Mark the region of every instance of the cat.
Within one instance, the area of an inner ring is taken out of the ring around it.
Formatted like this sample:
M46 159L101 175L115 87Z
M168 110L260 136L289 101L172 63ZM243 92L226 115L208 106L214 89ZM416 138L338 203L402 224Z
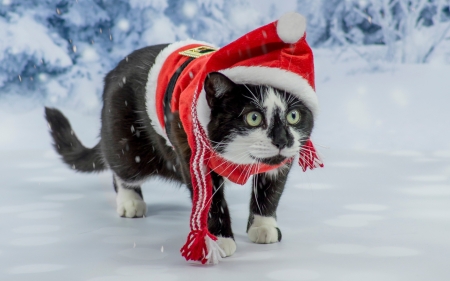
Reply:
M66 117L58 109L45 107L45 112L56 151L68 166L79 172L98 172L110 169L113 174L113 185L116 192L117 212L120 216L130 218L146 217L146 208L141 187L142 183L153 177L159 177L185 185L189 190L192 199L195 195L192 184L193 171L190 166L192 150L180 111L167 109L167 103L163 104L166 136L161 135L156 126L158 116L149 105L149 73L158 65L158 56L170 48L170 44L161 44L143 48L132 52L107 74L104 80L103 103L101 114L101 137L99 143L92 148L86 148L77 137ZM277 207L284 189L292 165L292 161L309 139L314 126L314 113L306 99L300 99L298 95L272 85L236 82L224 73L213 71L207 74L202 82L209 114L207 137L211 148L221 157L238 164L258 163L277 168L260 173L246 170L247 175L254 174L252 181L252 191L247 228L248 238L255 243L267 244L281 241L282 234L277 224ZM217 237L224 256L231 256L236 250L228 206L224 194L224 176L212 169L210 173L213 189L213 194L207 222L208 232ZM172 80L184 70L180 67L169 82L168 88L173 90Z

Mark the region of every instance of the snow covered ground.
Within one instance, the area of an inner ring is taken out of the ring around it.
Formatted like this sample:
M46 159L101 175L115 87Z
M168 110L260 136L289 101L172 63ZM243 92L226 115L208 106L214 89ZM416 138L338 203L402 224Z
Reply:
M249 186L228 186L226 192L231 211L238 248L236 254L216 266L204 267L185 262L178 252L187 236L190 204L186 190L157 180L146 183L142 189L149 209L145 219L124 219L116 216L111 174L107 172L97 175L76 174L61 163L51 148L42 106L39 102L30 98L4 97L0 99L0 178L2 182L0 202L0 280L84 280L95 281L144 280L286 280L381 281L450 280L449 260L450 242L450 157L449 109L450 66L445 64L409 65L379 65L376 71L370 65L347 54L338 60L335 51L316 50L317 90L321 105L321 113L314 132L314 140L325 161L325 169L302 173L299 167L294 168L279 207L279 224L284 236L281 243L270 245L254 245L247 239L245 230L250 192ZM100 126L99 109L87 113L71 103L59 107L69 118L79 138L88 146L96 144Z
M32 151L1 151L2 195L0 199L0 223L2 227L0 247L0 280L73 280L106 281L133 280L324 280L341 281L382 281L449 280L448 260L450 245L450 190L448 183L450 172L450 155L415 153L372 153L343 150L324 150L327 168L303 174L298 167L294 170L281 201L278 214L283 239L280 244L258 245L250 242L245 233L250 193L249 186L228 186L226 194L229 202L238 249L236 253L216 266L202 266L184 261L179 252L188 232L188 221L190 210L188 192L173 185L154 180L144 185L144 194L148 207L147 217L142 219L127 219L118 217L115 212L114 192L109 171L99 175L77 174L63 166L51 150Z

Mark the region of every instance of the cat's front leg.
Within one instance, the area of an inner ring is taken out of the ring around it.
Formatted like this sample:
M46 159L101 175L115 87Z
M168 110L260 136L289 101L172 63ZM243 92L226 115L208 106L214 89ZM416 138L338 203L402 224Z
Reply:
M139 185L132 185L128 184L121 179L115 174L113 176L113 182L116 193L117 213L122 217L132 218L143 217L145 216L147 209L146 204L143 199L142 191Z
M262 174L255 175L253 179L251 200L250 205L250 213L247 228L247 234L250 240L255 243L264 244L275 243L281 241L282 235L276 220L276 212L280 198L284 189L286 181L291 165L292 164L286 164L286 165L275 170Z
M227 203L224 196L224 181L223 177L213 172L211 174L213 182L213 196L210 209L208 220L208 228L210 232L218 238L218 243L222 249L223 249L227 256L231 256L236 250L236 245L233 234L231 226L231 220L228 208Z

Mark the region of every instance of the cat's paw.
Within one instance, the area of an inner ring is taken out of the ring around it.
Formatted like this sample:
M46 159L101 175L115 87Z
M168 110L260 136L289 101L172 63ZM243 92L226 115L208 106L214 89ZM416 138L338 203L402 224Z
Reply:
M277 226L276 220L272 217L264 217L256 215L255 214L254 219L252 224L248 230L247 234L250 240L255 243L262 244L266 244L275 243L281 241L281 232Z
M117 212L121 217L134 218L139 217L137 218L143 217L145 216L147 209L146 203L141 199L130 199L125 201L117 202Z
M281 239L279 234L281 234L281 233L278 228L272 226L262 225L264 226L256 227L251 227L248 231L248 236L251 241L255 243L262 244L267 244L279 242Z
M146 204L141 196L135 189L129 188L123 188L120 184L117 190L117 194L116 199L117 207L116 212L122 217L132 218L141 217L145 216L147 209Z
M226 257L230 256L234 254L236 250L236 244L234 240L232 238L228 237L220 237L219 235L217 242L222 250L225 252L226 256Z

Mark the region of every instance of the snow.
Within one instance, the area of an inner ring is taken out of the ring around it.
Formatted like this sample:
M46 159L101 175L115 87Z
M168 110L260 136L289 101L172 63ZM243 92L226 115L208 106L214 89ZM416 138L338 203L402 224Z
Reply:
M0 280L73 280L96 281L145 280L282 280L390 281L449 280L448 261L450 227L450 133L448 129L449 109L450 40L444 39L428 58L428 64L394 63L385 60L390 49L383 46L357 46L382 37L379 33L369 33L359 25L346 33L357 43L338 48L334 41L320 41L324 31L337 19L355 26L363 20L350 13L337 3L358 3L361 8L376 1L331 1L293 0L266 0L262 1L220 0L179 1L163 0L129 1L129 6L97 6L94 1L72 1L60 16L71 24L66 26L69 38L62 37L58 26L46 25L48 19L56 15L53 1L21 6L14 1L4 0L0 6L0 85L16 85L16 88L3 88L0 97L0 175L2 182L0 202L0 253ZM105 72L132 50L147 45L192 37L221 45L262 24L278 19L285 13L294 10L300 11L308 18L307 38L321 47L315 49L316 87L321 109L313 133L313 141L325 164L325 168L303 173L299 167L293 168L279 206L278 224L283 234L281 243L262 245L252 244L245 233L251 188L227 183L226 197L229 204L237 246L237 253L214 266L202 266L184 261L179 252L189 231L190 200L187 189L156 179L143 184L143 193L148 209L145 219L118 218L111 171L95 174L78 174L61 162L51 146L43 105L60 108L70 121L77 135L88 148L97 144L100 127L101 93ZM401 36L410 35L409 42L423 46L417 48L397 42L392 45L397 63L403 51L411 56L405 62L421 60L429 47L448 27L448 20L444 20L433 29L424 25ZM37 64L34 74L35 88L29 89L29 69Z
M251 188L227 183L226 194L231 213L237 246L236 254L221 261L219 265L206 267L186 262L178 252L186 238L191 207L188 193L185 188L159 180L152 180L142 185L148 211L144 219L127 219L118 217L115 211L115 200L111 171L98 174L78 174L63 165L51 147L47 125L43 117L43 108L31 98L16 96L2 99L0 103L0 131L7 133L0 136L0 165L4 196L0 198L0 224L8 226L0 235L0 257L5 257L0 270L0 280L29 280L30 276L38 280L147 280L151 277L160 280L211 280L225 274L227 278L239 280L248 277L264 280L323 280L354 281L389 280L396 281L447 280L450 276L445 262L448 256L450 228L450 161L449 134L444 121L449 119L446 73L450 72L447 65L383 65L376 69L348 52L339 61L334 50L315 49L317 87L321 108L313 139L325 163L325 168L303 173L299 167L293 168L279 206L278 224L283 233L283 240L278 244L260 245L251 243L245 233ZM71 107L70 100L58 106L69 118L78 137L90 148L98 142L100 106L96 104L89 114ZM361 111L354 103L366 109Z
M328 147L338 147L350 149L379 150L421 150L432 151L441 149L447 151L450 147L448 125L444 120L450 120L450 113L447 109L448 93L450 82L447 77L450 72L450 64L379 64L375 70L371 64L359 59L350 51L338 60L336 52L328 49L315 49L317 91L320 105L320 112L314 134L314 139L317 144Z
M20 17L18 15L12 14L10 23L6 21L0 16L0 36L2 39L2 43L0 43L0 61L8 62L0 66L0 87L4 85L8 78L7 74L16 73L20 73L24 65L31 59L36 65L41 59L55 69L69 67L72 63L70 58L63 49L66 47L66 43L61 40L55 39L46 27L36 24L32 14L26 14ZM26 57L20 55L25 53Z
M164 10L167 6L167 0L130 0L129 2L131 6L131 7L141 9L148 7L151 7L157 10Z
M342 55L331 49L315 49L317 88L321 109L313 135L313 140L325 163L325 168L303 173L299 167L294 167L279 206L278 223L284 235L281 244L257 245L250 242L245 233L250 195L250 186L226 185L226 195L230 208L237 245L236 253L219 264L200 269L198 265L184 261L179 252L186 238L191 207L187 189L153 179L142 186L148 210L144 219L127 219L117 217L111 171L98 174L78 174L62 164L51 148L47 125L43 117L43 109L38 102L28 97L11 96L0 101L0 132L8 132L0 136L0 165L4 196L0 198L0 223L9 227L1 232L0 257L6 257L0 269L0 280L28 280L31 276L39 280L147 280L151 277L157 280L210 280L222 276L238 280L249 277L261 280L291 280L384 281L447 280L450 276L445 262L448 255L450 228L450 145L446 121L449 117L447 93L449 66L444 64L413 65L380 64L375 68L350 51ZM59 108L68 116L78 137L90 148L98 142L100 104L84 111L74 109L72 100L61 99ZM88 86L79 86L89 98L93 98ZM89 83L102 81L97 77ZM87 102L80 95L79 102Z
M183 6L183 12L185 16L189 18L193 18L195 15L197 11L197 7L195 3L193 2L185 2Z
M179 252L189 230L190 201L187 190L159 180L152 180L143 185L143 190L148 209L146 217L141 219L127 219L116 216L111 172L96 175L75 173L61 164L52 151L46 149L31 151L0 151L0 166L2 173L4 196L0 198L0 224L7 226L1 234L0 255L4 257L0 272L0 280L107 280L147 280L158 277L162 280L211 280L225 274L227 278L239 280L250 277L260 280L425 280L445 280L449 278L446 261L449 243L450 197L448 190L450 159L430 155L434 161L425 165L414 160L421 159L419 155L408 156L337 149L322 150L328 165L323 169L302 173L298 166L293 169L279 207L278 224L283 233L283 240L278 244L258 245L250 242L245 233L250 195L250 186L227 185L227 193L238 250L233 256L222 260L219 265L206 267L184 261ZM435 175L428 181L411 179L411 175ZM351 167L335 165L343 160L356 164ZM301 183L312 188L296 188ZM441 179L440 183L434 182L437 174ZM322 185L329 188L313 188Z
M120 29L125 32L129 31L130 25L129 21L125 19L120 19L122 20L119 20L117 24L119 29Z
M184 261L179 252L186 238L191 207L188 191L166 182L153 179L142 186L148 210L144 219L127 219L118 217L115 211L115 198L110 171L99 174L78 174L62 164L51 148L47 125L43 117L43 108L30 97L10 96L0 101L0 132L8 132L0 136L0 167L3 181L2 190L7 196L0 197L0 223L9 227L1 232L0 257L6 257L0 269L0 280L28 280L31 276L39 280L147 280L150 276L159 280L210 280L226 273L226 277L238 280L248 277L264 280L393 280L447 280L450 276L445 261L448 255L450 228L450 147L447 123L450 113L446 110L449 66L444 64L411 65L381 64L376 69L350 52L340 56L335 50L315 49L317 88L321 109L313 135L313 140L325 163L325 168L303 173L299 167L294 167L279 206L278 223L284 235L281 244L257 245L250 242L245 232L251 188L228 184L226 189L237 245L236 253L215 266L199 269L199 265ZM98 141L100 105L82 111L72 108L73 100L61 100L59 108L67 115L77 135L86 146L93 147ZM80 86L87 98L93 98L88 86ZM101 78L95 78L90 83L97 83ZM87 102L81 95L78 102Z

